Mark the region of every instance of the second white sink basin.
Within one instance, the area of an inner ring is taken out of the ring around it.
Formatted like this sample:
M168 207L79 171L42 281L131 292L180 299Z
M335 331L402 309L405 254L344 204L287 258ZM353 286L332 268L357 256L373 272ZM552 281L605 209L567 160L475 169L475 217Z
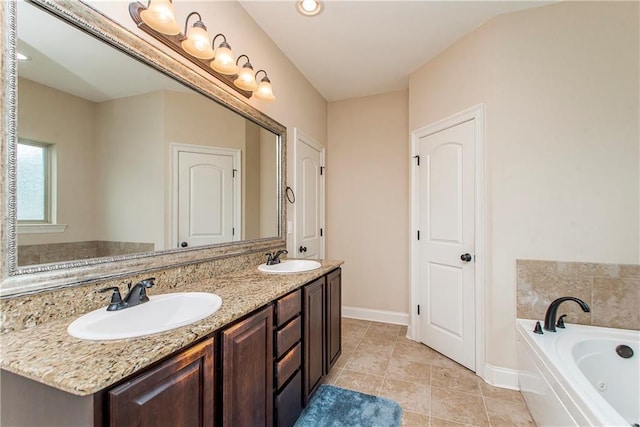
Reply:
M263 264L259 265L258 268L261 271L269 273L294 273L310 271L314 270L321 267L321 265L318 261L310 260L302 260L292 259L290 260L283 260L278 264L271 265Z
M67 328L67 332L73 337L89 340L112 340L144 336L169 330L190 324L203 319L216 312L222 306L222 300L218 295L210 293L193 292L175 293L149 296L148 302L132 307L115 311L108 311L104 308L90 312L73 321Z

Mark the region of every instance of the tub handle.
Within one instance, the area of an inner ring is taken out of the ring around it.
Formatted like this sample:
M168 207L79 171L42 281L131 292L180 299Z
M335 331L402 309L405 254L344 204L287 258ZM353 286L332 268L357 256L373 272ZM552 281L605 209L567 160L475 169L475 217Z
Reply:
M559 328L565 328L564 318L567 317L567 314L564 314L560 316L556 324L556 327Z

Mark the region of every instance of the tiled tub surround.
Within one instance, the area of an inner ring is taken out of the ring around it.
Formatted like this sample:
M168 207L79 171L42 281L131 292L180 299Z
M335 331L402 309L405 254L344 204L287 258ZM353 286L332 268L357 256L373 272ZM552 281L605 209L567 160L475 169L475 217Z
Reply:
M84 241L82 242L54 243L48 244L20 245L17 247L18 255L18 266L23 266L79 260L101 257L107 257L154 251L154 243L149 243L106 241Z
M548 306L554 299L564 296L575 296L586 302L591 308L591 313L583 313L577 304L570 302L562 303L557 315L567 313L566 322L605 327L640 330L640 265L564 262L529 260L517 260L517 318L543 320Z
M202 264L170 270L156 274L158 284L149 291L149 295L173 292L197 291L217 293L224 302L220 310L202 321L170 331L141 338L111 341L87 341L74 338L67 334L66 329L69 323L83 313L104 306L108 303L103 294L94 294L99 287L123 284L123 280L62 290L52 293L15 298L3 301L3 315L11 326L4 329L14 331L3 334L0 366L6 370L79 396L86 396L106 388L139 370L179 350L248 313L338 267L343 262L324 260L320 269L305 273L276 275L257 271L258 262L224 273L213 267ZM36 311L34 318L28 313Z

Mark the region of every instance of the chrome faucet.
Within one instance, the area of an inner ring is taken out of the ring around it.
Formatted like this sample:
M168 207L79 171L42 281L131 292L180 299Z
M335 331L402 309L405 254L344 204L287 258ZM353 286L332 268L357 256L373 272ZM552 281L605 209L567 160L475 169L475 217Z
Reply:
M288 254L288 250L278 250L277 252L271 253L266 253L267 259L266 264L269 265L273 265L278 264L282 261L278 258L283 254Z
M110 303L106 311L115 311L135 306L150 301L146 293L146 289L151 288L154 284L155 278L146 278L132 287L130 282L128 285L128 292L124 299L122 298L118 287L110 287L101 289L97 292L104 293L102 292L113 291Z
M585 312L590 312L589 306L583 301L578 298L574 297L560 297L553 301L549 306L546 312L545 317L544 325L543 329L552 332L556 332L556 321L557 311L559 306L562 302L570 300L575 302L580 305L581 309Z

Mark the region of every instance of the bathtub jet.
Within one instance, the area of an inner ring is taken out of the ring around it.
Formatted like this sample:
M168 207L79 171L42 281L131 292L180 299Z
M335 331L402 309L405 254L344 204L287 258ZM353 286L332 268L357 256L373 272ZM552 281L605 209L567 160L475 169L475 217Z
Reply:
M533 332L535 320L517 319L518 378L520 390L537 425L543 426L637 426L640 422L640 358L636 357L640 348L640 331L598 327L572 324L566 329L540 335Z

